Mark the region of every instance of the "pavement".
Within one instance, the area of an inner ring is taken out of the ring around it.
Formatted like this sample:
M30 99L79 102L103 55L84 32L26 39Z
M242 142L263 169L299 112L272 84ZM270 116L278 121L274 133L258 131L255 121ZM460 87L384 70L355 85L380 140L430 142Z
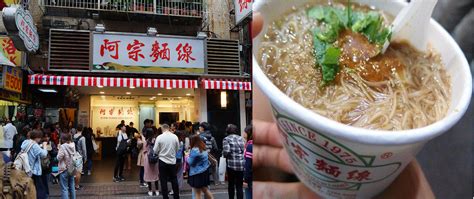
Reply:
M112 182L108 183L83 183L82 185L84 186L82 190L76 191L76 198L95 198L99 199L118 198L137 199L146 198L162 198L161 194L159 197L147 195L148 188L142 188L138 186L137 182L131 181L125 181L127 182L115 183ZM213 184L211 187L211 191L216 199L228 199L227 185L223 184L215 186ZM180 192L180 199L191 199L192 197L191 187L187 184L183 184L183 188ZM60 189L59 185L50 185L50 198L61 198ZM172 194L168 196L172 199ZM169 185L169 191L171 188Z

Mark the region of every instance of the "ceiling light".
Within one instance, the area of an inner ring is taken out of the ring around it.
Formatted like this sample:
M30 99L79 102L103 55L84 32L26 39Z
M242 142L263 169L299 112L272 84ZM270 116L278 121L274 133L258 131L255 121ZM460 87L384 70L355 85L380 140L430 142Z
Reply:
M105 31L105 26L102 24L97 24L95 27L95 31L97 32L104 33Z
M160 96L164 94L161 93L156 94Z
M178 97L178 99L181 99L183 97Z
M191 96L191 94L189 93L187 93L186 96Z
M128 88L132 89L135 89L135 86L131 86Z
M96 86L99 88L103 88L103 86L101 85Z
M222 91L220 95L221 99L221 108L226 108L227 106L227 95L226 91Z
M165 88L169 90L173 88L170 87Z
M132 93L130 92L126 92L127 95L130 95Z
M105 92L103 91L98 92L101 94L105 94Z
M57 90L53 89L45 88L39 88L38 90L45 93L57 93Z

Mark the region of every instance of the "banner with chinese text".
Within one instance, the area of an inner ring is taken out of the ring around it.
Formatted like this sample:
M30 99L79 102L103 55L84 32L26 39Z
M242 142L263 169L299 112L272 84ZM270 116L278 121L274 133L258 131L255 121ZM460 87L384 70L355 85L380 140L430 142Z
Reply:
M0 68L2 72L1 76L2 76L0 84L0 88L2 88L5 90L20 93L22 92L22 79L23 75L21 69L17 67L5 66L0 66Z
M107 34L94 33L93 38L93 70L103 70L120 72L177 73L204 73L205 65L204 40L190 37L181 37L159 36L157 37L137 35Z
M234 0L235 12L236 24L238 24L251 13L252 9L253 0Z
M92 106L92 126L96 132L100 132L101 136L106 137L111 137L116 136L116 125L120 124L121 120L125 120L126 124L130 122L134 122L135 124L139 124L138 117L138 107L120 106Z
M0 37L0 43L2 50L3 55L14 64L17 66L21 66L22 55L21 51L18 51L15 47L11 38L7 37Z

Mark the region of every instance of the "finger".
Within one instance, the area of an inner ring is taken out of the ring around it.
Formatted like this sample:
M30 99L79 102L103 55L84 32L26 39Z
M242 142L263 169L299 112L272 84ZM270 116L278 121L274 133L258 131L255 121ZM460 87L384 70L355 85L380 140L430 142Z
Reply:
M256 12L253 13L252 22L252 38L256 37L261 31L263 26L263 18L260 13Z
M321 198L301 183L286 183L264 182L254 182L253 187L253 193L254 198L265 199L319 199Z
M265 122L260 120L254 120L253 124L255 128L254 135L254 141L256 145L270 145L276 147L283 147L283 145L280 138L279 131L279 130L276 124L274 123Z
M290 162L290 159L287 152L286 152L284 148L279 148L262 145L254 145L253 158L253 167L271 167L276 168L289 173L293 173L293 168Z

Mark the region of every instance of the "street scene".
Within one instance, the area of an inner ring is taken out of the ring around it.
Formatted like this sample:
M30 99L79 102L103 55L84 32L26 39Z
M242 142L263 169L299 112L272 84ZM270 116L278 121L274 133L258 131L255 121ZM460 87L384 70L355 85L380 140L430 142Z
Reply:
M11 177L7 184L17 185L3 191L8 195L21 195L27 198L195 198L252 198L252 97L251 64L252 50L250 29L252 0L102 0L98 1L80 0L49 0L23 1L6 1L2 4L3 22L0 26L0 126L0 149L3 161L0 165L6 171L0 175Z

